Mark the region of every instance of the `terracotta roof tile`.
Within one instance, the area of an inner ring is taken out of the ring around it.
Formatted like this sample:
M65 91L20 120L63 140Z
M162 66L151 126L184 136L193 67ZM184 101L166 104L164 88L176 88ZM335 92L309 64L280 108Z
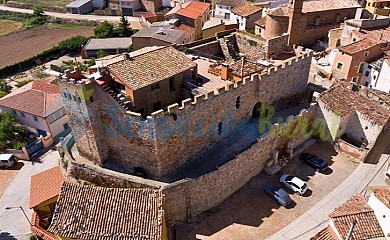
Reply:
M367 117L373 122L380 125L384 126L387 122L390 116L390 111L381 106L375 102L370 100L351 90L339 84L336 84L330 89L321 94L318 101L322 101L328 108L342 116L345 116L353 112L358 112Z
M352 239L370 239L375 238L384 237L384 234L375 216L374 212L368 204L364 197L360 194L356 194L348 200L329 215L331 217L335 227L343 239L345 239L352 225L353 221L356 221L356 224L352 233Z
M33 212L32 217L31 224L32 222L31 229L32 233L41 239L46 240L55 240L57 239L55 235L49 232L44 228L41 226L40 225L40 219L38 214L36 213L38 212Z
M182 8L178 10L176 14L192 19L196 19L200 17L201 15L201 13L193 11L186 9Z
M364 51L366 51L375 46L379 44L380 44L380 42L370 38L364 38L364 39L345 45L339 48L340 51L348 54L351 55Z
M60 96L60 90L58 86L44 82L45 81L36 80L16 90L11 93L0 99L0 106L2 106L23 112L31 114L36 116L45 117L57 111L63 107L62 100Z
M59 195L61 188L62 184L64 180L61 170L59 166L55 167L31 176L30 195L29 208L33 208L46 201Z
M139 189L106 188L87 185L80 185L64 181L52 220L51 224L48 230L53 233L60 236L69 238L97 240L141 239L158 240L162 239L162 223L161 214L163 199L162 191L151 189Z
M115 76L119 78L130 87L135 90L145 87L163 80L168 79L173 76L195 67L197 65L189 59L184 54L169 46L151 51L125 60L119 61L109 65L108 66L109 71Z
M186 7L187 10L198 12L202 14L202 15L208 11L210 10L210 6L211 6L209 3L193 1L191 1Z
M248 61L243 58L242 60L236 61L232 64L229 67L232 72L232 74L242 77L248 76L254 73L258 73L265 69L263 66L258 64L254 63Z
M334 240L334 239L330 233L328 229L328 227L327 227L323 229L314 236L315 237L310 238L310 240Z
M230 11L233 13L240 16L247 17L260 11L262 11L262 7L261 7L254 5L249 4L245 4L237 7L235 7Z

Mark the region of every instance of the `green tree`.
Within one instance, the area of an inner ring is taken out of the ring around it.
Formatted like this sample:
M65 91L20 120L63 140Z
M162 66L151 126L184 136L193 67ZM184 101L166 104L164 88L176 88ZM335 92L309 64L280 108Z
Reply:
M75 36L60 42L58 45L58 48L63 51L69 52L78 51L82 48L80 47L84 45L87 43L88 39L88 38L81 36Z
M30 27L38 25L41 25L45 23L46 19L46 17L43 11L42 7L36 6L33 7L33 12L32 17L28 19L27 25Z
M42 17L44 16L44 12L42 8L43 7L38 6L34 6L33 9L33 16L36 17Z
M129 23L127 17L125 17L122 13L121 17L120 22L117 28L115 29L117 33L116 35L118 35L120 37L130 37L133 33L132 29L129 27Z
M26 136L27 131L24 127L17 124L16 119L13 115L7 112L1 112L0 115L0 150L4 150L7 148L12 148L15 146L19 147L29 140Z
M95 37L98 38L106 38L113 37L114 35L114 25L106 21L103 21L101 25L97 26L94 30Z
M4 97L6 95L11 92L12 88L11 86L7 84L5 80L1 80L0 78L0 98Z
M105 51L101 50L100 49L97 53L97 58L101 58L107 56L108 55Z

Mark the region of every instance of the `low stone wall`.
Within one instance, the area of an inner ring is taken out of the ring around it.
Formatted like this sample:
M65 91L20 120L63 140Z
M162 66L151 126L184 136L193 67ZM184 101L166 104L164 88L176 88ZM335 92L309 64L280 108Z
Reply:
M356 147L352 145L341 139L339 139L337 140L339 151L351 156L359 160L363 161L365 157L367 154L367 150Z

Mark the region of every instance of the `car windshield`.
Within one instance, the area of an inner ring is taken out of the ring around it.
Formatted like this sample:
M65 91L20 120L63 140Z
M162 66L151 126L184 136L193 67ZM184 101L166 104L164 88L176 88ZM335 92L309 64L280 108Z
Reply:
M307 187L306 183L305 182L302 186L302 189L306 189Z
M286 177L285 180L286 181L291 181L294 177L290 175Z
M315 158L311 160L313 161L313 162L318 165L322 167L325 167L327 165L326 162L325 163L322 159L316 158Z

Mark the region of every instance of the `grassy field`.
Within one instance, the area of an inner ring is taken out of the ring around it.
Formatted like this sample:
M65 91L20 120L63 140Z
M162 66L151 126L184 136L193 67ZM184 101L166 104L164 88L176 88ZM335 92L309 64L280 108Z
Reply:
M22 4L28 7L28 8L32 8L34 6L39 6L43 8L61 9L65 9L65 6L70 3L74 1L72 0L12 0L12 2Z
M18 30L22 28L23 27L23 23L19 22L12 21L8 20L0 19L0 36L3 36Z

